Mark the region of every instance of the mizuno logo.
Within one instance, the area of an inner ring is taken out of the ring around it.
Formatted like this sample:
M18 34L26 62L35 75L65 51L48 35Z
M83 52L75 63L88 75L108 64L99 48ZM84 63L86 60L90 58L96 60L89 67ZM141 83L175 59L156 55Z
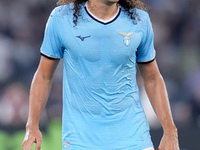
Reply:
M133 32L126 33L122 32L117 33L124 36L124 37L123 41L124 39L124 44L127 46L129 46L131 42L131 40L130 36L135 33Z
M82 41L83 41L87 38L91 37L91 35L89 36L81 37L81 35L79 36L75 36L78 38Z

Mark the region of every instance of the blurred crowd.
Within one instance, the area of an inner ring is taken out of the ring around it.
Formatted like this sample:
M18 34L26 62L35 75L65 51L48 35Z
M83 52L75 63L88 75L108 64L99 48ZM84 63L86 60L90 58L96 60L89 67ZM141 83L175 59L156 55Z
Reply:
M176 124L181 127L195 126L200 128L200 42L200 1L194 0L148 0L149 12L152 22L155 34L155 46L157 53L157 60L161 72L164 78L167 87L174 119ZM0 3L0 130L3 129L9 132L16 129L23 129L27 120L28 112L28 98L31 81L38 65L40 56L39 50L43 39L44 30L46 22L51 11L56 5L56 0L47 1L43 0L19 0L16 2L9 0L1 0ZM55 75L51 95L41 119L41 126L44 127L54 118L61 118L62 108L62 62L60 62ZM149 122L155 118L151 116L151 111L145 111L150 118ZM160 126L158 124L152 123L151 125L152 129ZM146 110L148 110L148 104ZM144 97L142 92L142 97ZM146 106L144 101L145 108Z

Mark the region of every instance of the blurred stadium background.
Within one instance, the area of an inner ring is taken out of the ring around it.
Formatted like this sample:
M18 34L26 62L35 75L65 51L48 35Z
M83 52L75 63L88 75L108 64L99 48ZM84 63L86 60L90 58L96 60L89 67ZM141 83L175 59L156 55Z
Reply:
M185 150L199 150L200 148L200 56L200 0L146 0L149 6L149 12L152 21L155 34L155 45L157 52L157 59L160 70L165 80L167 87L171 105L174 120L179 130L180 147ZM51 11L56 6L56 0L20 0L16 1L6 0L1 0L0 3L0 150L20 150L24 135L24 129L28 113L28 95L31 81L38 64L40 56L39 50L43 37L44 30L46 22ZM43 132L43 145L42 150L57 150L61 149L61 124L62 102L62 61L57 69L54 79L52 91L46 108L41 118L40 127ZM143 82L139 76L138 81L142 92L141 93L143 104L151 127L152 139L157 148L162 134L162 130L149 104L141 83Z

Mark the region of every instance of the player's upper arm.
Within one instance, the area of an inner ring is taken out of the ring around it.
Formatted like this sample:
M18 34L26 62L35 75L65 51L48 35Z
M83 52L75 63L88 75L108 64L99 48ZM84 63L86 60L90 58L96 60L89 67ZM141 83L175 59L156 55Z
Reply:
M142 25L141 23L142 33L142 39L140 44L138 48L137 49L137 54L136 52L137 58L137 62L139 63L143 63L150 62L154 60L156 54L154 46L154 34L150 18L149 17L148 13L144 12L143 13L141 16L142 18Z
M61 24L60 20L61 21L62 20L60 16L58 15L61 8L57 7L51 12L51 13L46 24L45 32L44 34L44 38L40 49L41 53L42 54L43 54L50 57L59 59L63 58L63 51L64 47L60 36L60 30L59 24Z
M56 68L59 62L59 59L50 59L43 56L42 55L40 61L36 74L38 75L44 79L51 80L55 71Z
M144 80L144 81L148 81L155 80L156 78L161 76L158 68L156 60L153 61L149 63L143 64L138 63L138 67L142 76Z

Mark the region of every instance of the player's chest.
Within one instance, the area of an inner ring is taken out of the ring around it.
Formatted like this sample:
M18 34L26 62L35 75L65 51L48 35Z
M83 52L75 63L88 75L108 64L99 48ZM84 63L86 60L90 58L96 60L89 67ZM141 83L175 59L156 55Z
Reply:
M83 57L91 61L97 61L103 58L107 58L115 61L116 60L121 59L119 60L126 59L131 57L135 57L135 54L139 45L140 45L142 37L142 33L133 28L108 28L88 27L77 27L79 28L75 28L72 30L65 30L61 33L61 37L63 44L68 51L70 51L70 54L74 56L75 57Z

